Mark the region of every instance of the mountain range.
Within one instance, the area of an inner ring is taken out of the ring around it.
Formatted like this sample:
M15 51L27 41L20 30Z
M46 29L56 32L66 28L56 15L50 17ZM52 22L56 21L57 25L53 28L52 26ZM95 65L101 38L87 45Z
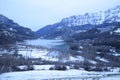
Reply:
M41 38L61 39L65 38L65 36L66 36L70 35L69 36L75 33L85 32L86 31L96 27L99 25L102 25L111 23L120 22L120 6L116 6L116 7L103 12L101 11L97 13L85 13L84 15L72 16L71 17L62 19L61 21L52 25L48 25L37 31L36 32L37 35Z

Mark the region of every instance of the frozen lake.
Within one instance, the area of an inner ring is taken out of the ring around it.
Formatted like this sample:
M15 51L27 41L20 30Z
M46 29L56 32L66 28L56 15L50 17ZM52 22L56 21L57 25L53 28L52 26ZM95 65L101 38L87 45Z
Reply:
M64 41L62 40L53 40L41 39L38 39L34 40L26 40L25 42L30 45L43 46L49 48L55 46L64 44Z
M63 52L69 49L69 45L68 45L63 41L65 40L53 40L41 39L37 39L35 40L26 40L25 43L29 45L42 46L48 48L57 49L55 50L63 51Z

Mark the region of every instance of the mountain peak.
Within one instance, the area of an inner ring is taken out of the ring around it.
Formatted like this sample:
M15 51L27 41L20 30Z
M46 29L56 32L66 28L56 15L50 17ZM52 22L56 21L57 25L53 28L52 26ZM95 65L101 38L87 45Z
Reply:
M68 27L73 26L77 26L89 24L96 25L104 23L104 22L109 23L120 21L120 5L119 5L114 8L108 10L104 12L101 11L97 13L85 13L84 15L80 15L74 16L76 15L72 16L68 17L70 18L65 18L60 21L66 25L64 26L70 26Z
M77 32L81 32L81 31L83 32L89 29L94 28L95 28L95 26L106 24L111 24L116 22L120 22L120 5L119 5L115 7L105 11L101 11L97 13L86 13L83 15L75 15L62 19L61 21L50 26L47 26L37 31L37 35L41 37L47 38L48 36L50 37L54 35L56 38L56 36L59 37L61 36L58 36L62 34L63 35L71 34L73 31Z

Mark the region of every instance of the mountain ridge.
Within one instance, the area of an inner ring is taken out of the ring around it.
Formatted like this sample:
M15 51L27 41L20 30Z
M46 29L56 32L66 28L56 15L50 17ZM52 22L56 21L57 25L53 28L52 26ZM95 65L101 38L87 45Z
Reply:
M66 34L70 34L65 32L67 31L69 32L73 31L72 32L86 31L88 28L88 30L95 27L97 25L99 25L109 23L120 22L120 7L119 5L117 6L116 7L103 12L95 13L87 13L83 15L73 16L72 16L68 18L64 18L59 22L52 25L48 25L37 31L36 32L37 35L41 38L49 38L60 39L64 38L62 36ZM56 36L52 37L50 36L54 36L52 35L56 34Z
M33 39L37 38L33 31L31 29L23 27L24 26L21 26L13 21L13 20L10 19L1 14L0 15L0 38L1 36L0 40L0 44L8 44L13 43L18 41L22 41L26 39Z

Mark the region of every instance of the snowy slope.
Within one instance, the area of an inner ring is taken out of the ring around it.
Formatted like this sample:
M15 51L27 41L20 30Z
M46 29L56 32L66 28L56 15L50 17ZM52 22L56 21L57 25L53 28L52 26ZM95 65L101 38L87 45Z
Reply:
M96 25L101 24L105 22L109 23L116 22L120 21L120 6L115 6L117 7L104 11L106 12L102 11L101 11L97 13L87 13L83 15L73 16L72 16L68 18L64 18L61 22L65 24L65 25L70 27L75 26L83 25L88 24Z
M48 25L37 31L36 30L36 34L41 38L50 39L62 39L67 37L65 36L71 35L75 33L86 32L84 31L88 30L92 28L94 28L98 25L102 25L100 24L106 25L104 24L109 23L120 22L120 6L117 6L113 8L105 11L101 11L97 13L86 13L83 15L76 15L65 18L64 17L61 21L51 25Z

